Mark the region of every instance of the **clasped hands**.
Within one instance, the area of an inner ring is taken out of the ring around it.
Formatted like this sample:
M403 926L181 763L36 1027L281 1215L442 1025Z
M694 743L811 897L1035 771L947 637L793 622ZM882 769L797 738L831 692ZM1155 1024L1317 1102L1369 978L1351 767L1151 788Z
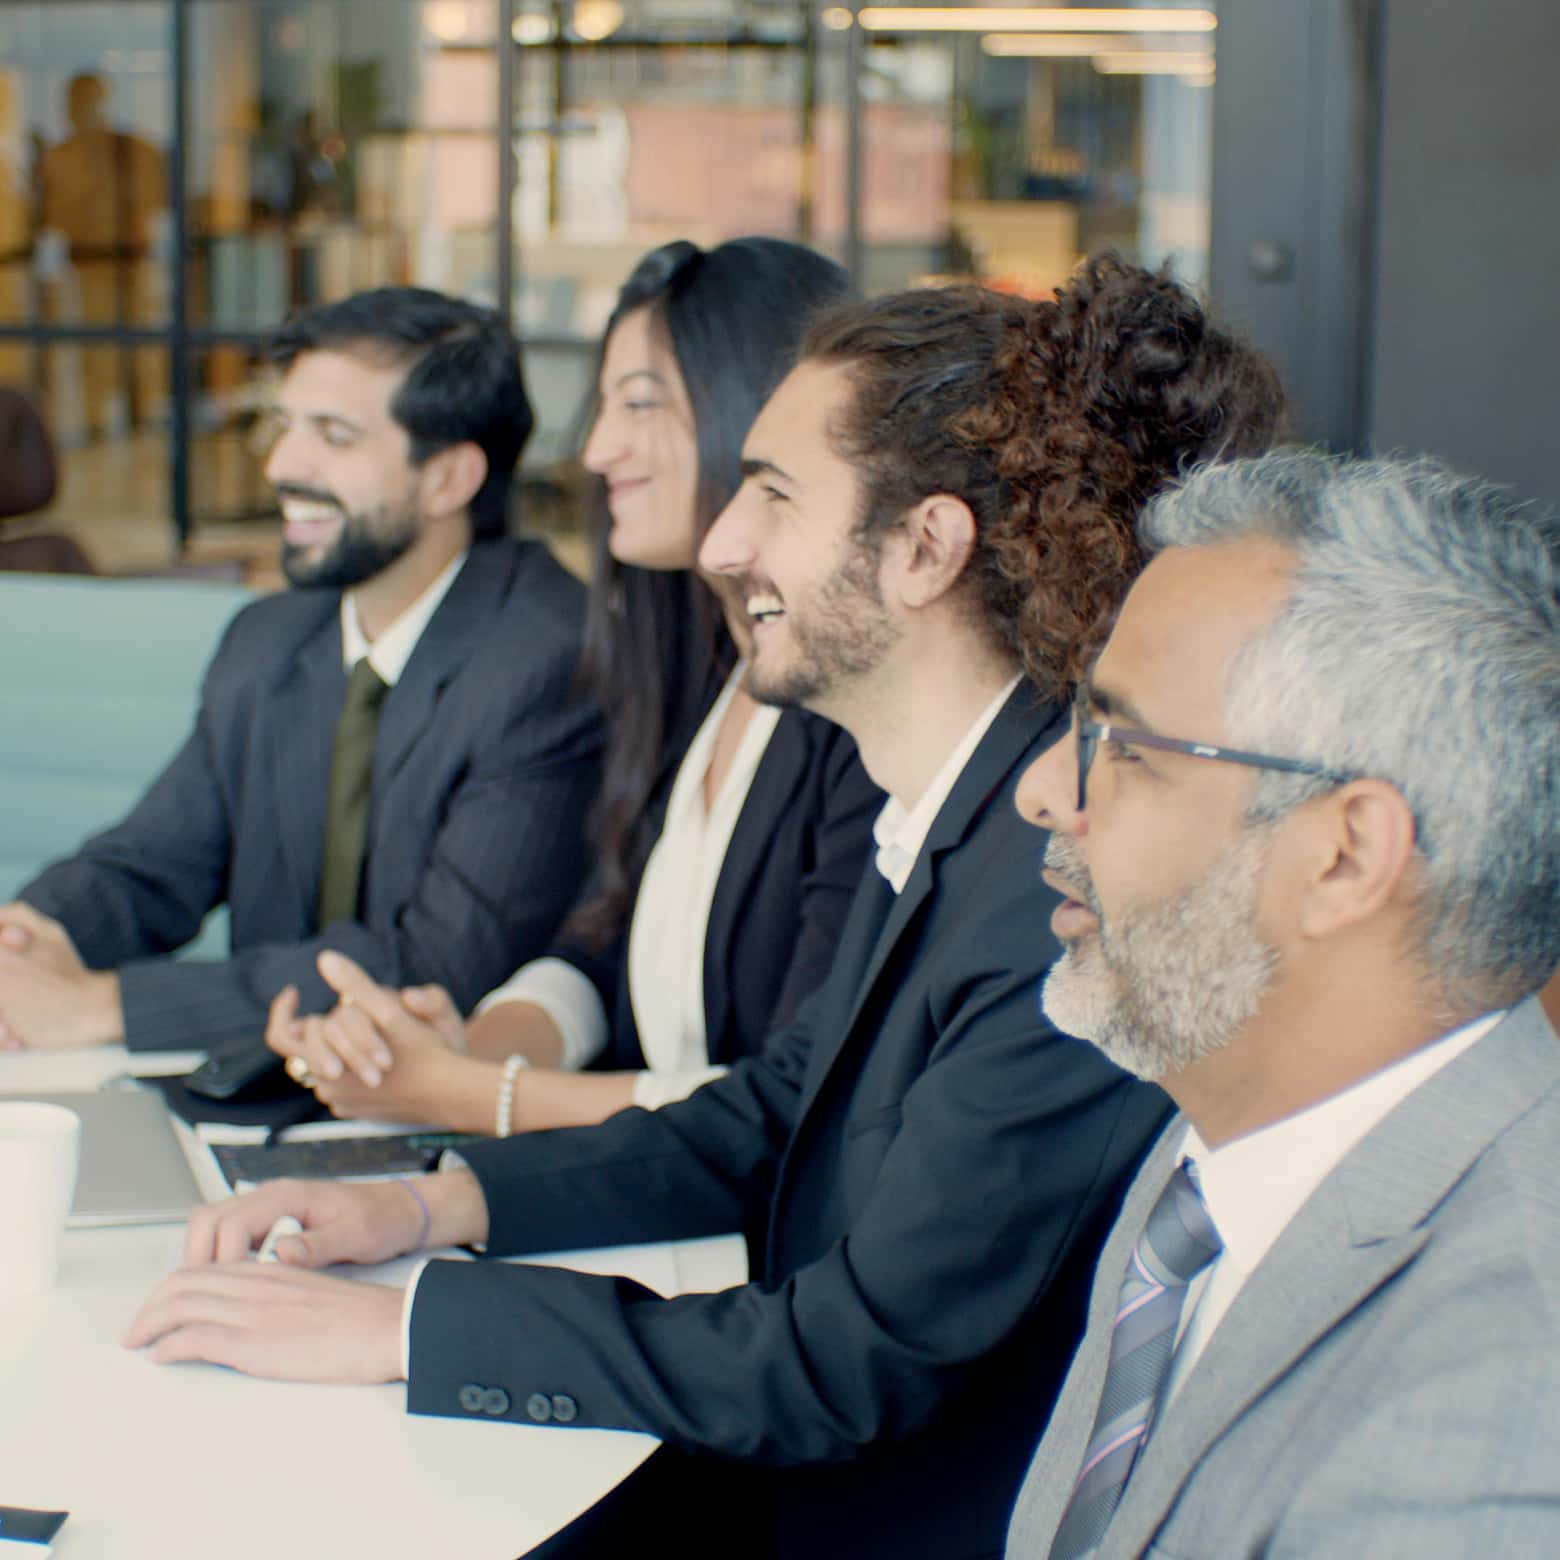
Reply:
M327 1014L299 1016L299 991L291 984L281 990L271 1004L265 1042L275 1053L294 1062L288 1070L309 1081L321 1102L338 1116L421 1122L436 1118L439 1089L451 1064L464 1050L464 1024L448 993L435 985L395 990L376 983L354 960L328 949L318 955L317 968L341 1001Z
M424 1204L430 1209L426 1240L436 1246L484 1239L487 1231L486 1206L470 1172L454 1171L419 1178L415 1195L406 1183L269 1182L253 1192L194 1212L185 1236L184 1267L157 1285L121 1340L128 1348L145 1348L155 1364L205 1360L265 1378L367 1385L403 1379L401 1336L402 1290L384 1285L349 1281L311 1270L337 1263L375 1264L415 1251L425 1235ZM297 1219L304 1230L277 1243L275 1264L249 1261L276 1220L286 1213Z

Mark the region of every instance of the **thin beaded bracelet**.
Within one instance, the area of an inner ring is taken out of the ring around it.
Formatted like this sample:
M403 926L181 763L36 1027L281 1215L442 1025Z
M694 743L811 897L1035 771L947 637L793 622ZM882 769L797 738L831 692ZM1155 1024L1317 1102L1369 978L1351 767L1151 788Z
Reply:
M397 1183L408 1191L416 1202L421 1212L422 1224L420 1235L410 1254L419 1253L425 1248L431 1228L431 1211L425 1198L412 1181L402 1178Z
M525 1056L516 1052L505 1059L497 1096L495 1134L499 1139L511 1135L513 1123L513 1095L515 1080L518 1072L530 1066L530 1060Z

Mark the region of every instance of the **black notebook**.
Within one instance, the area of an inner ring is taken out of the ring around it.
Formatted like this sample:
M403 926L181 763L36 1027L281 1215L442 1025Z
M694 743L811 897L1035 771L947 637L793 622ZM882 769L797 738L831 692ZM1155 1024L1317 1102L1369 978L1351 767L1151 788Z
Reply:
M229 1186L283 1177L322 1179L379 1178L426 1173L435 1169L444 1150L485 1140L475 1135L443 1131L423 1131L400 1134L317 1138L256 1145L211 1145L211 1151Z

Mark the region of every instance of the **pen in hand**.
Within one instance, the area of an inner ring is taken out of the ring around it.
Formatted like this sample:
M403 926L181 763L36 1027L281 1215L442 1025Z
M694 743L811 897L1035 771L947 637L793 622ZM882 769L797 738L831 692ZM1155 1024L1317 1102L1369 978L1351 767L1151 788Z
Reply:
M273 1224L268 1231L256 1255L256 1261L263 1263L274 1263L279 1260L275 1249L280 1240L288 1236L302 1235L303 1228L299 1220L291 1215L282 1215Z

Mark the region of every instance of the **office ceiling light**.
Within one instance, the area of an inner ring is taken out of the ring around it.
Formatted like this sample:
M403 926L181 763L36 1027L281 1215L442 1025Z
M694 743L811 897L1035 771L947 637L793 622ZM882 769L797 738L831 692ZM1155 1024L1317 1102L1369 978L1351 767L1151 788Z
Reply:
M553 22L550 15L533 12L521 12L515 16L510 30L515 43L526 46L543 45L553 38Z
M1214 71L1214 56L1210 53L1186 51L1143 51L1118 52L1094 55L1094 69L1101 74L1170 74L1188 76L1207 76Z
M1122 51L1125 39L1120 35L1104 34L1030 34L992 33L981 40L985 52L993 56L1041 57L1060 58L1085 57L1107 51Z
M572 18L572 30L582 39L588 42L600 41L614 33L624 22L624 10L617 0L575 0Z
M466 37L469 29L469 20L464 0L437 0L425 8L424 25L429 34L445 43L458 43Z
M1218 24L1214 12L1204 9L1162 7L1148 8L1030 7L895 7L867 7L858 13L859 24L870 31L912 31L1074 33L1085 31L1119 33L1212 32Z
M826 9L822 12L821 19L824 27L831 30L846 31L850 29L854 20L853 12L846 7L834 6Z

